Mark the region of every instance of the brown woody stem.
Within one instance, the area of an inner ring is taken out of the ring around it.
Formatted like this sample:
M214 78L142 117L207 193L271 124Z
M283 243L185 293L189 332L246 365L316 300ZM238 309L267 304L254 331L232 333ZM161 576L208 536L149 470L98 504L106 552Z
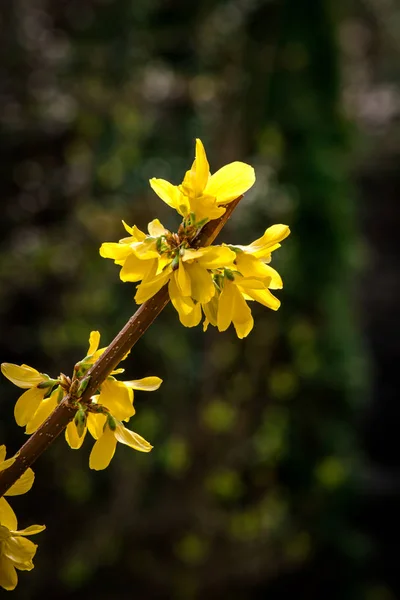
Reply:
M167 283L157 294L141 305L85 376L90 376L89 383L79 402L83 403L89 402L91 397L106 378L117 366L145 332L169 301L168 286ZM73 398L69 393L40 427L30 437L17 453L15 462L7 469L0 473L0 497L4 495L7 491L36 460L53 442L73 418L77 409ZM219 219L208 222L202 229L193 242L193 247L204 247L212 243L228 220L241 198L241 197L226 205L226 212Z

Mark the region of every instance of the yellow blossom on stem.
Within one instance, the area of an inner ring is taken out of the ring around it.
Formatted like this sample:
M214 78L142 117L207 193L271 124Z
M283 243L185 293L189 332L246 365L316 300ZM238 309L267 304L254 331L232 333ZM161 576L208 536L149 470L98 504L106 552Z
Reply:
M13 510L5 498L3 496L0 500L0 586L7 590L11 590L15 588L18 581L16 569L23 570L31 570L33 567L32 559L35 554L37 546L29 540L26 540L24 536L36 534L46 528L43 526L35 525L31 526L26 529L18 531L18 524L16 516ZM34 481L34 472L29 468L25 472L8 490L4 495L11 496L23 494L30 490ZM0 448L0 471L7 469L15 461L15 457L6 460L6 448L3 444Z
M154 178L150 179L150 185L157 195L167 204L176 210L181 216L186 217L192 213L197 221L218 219L226 210L222 205L227 204L245 193L255 183L255 175L253 167L245 163L239 162L230 163L211 175L207 158L204 147L200 139L196 139L195 159L190 170L186 172L182 185L176 186L165 180Z
M218 331L225 331L232 322L239 338L245 338L253 328L254 323L250 308L246 301L254 300L273 310L277 310L281 302L271 293L269 289L281 289L283 285L282 280L278 272L267 264L271 259L271 253L280 246L280 242L288 236L290 231L286 225L274 225L265 231L264 235L247 246L230 246L236 253L233 269L225 269L214 274L214 280L219 293L210 301L202 306L205 316L203 328L205 331L209 324L218 327Z
M108 466L115 452L117 442L124 444L138 451L145 452L151 451L152 447L146 440L136 433L128 429L119 421L107 415L88 415L95 418L88 419L88 426L92 435L96 440L91 452L89 459L89 468L96 470L103 470Z
M14 411L15 420L19 426L26 426L33 419L43 400L59 382L50 378L48 375L40 373L35 369L24 364L19 366L11 363L3 363L1 366L1 371L5 377L17 386L27 390L19 398L15 406ZM51 413L51 408L47 415Z
M80 448L88 430L96 440L100 439L108 422L112 423L129 420L136 412L133 405L134 397L134 391L156 391L160 386L163 380L154 376L146 377L138 380L124 381L118 381L113 375L122 373L125 369L115 369L100 386L97 394L92 396L90 404L78 404L75 419L69 423L65 431L66 442L74 449ZM98 349L100 342L100 334L97 330L90 333L88 353L86 357L76 365L76 370L80 377L84 377L85 374L100 354L104 352L107 348ZM152 447L137 434L130 433L143 441L143 447L149 448L144 451L149 451ZM112 457L112 454L108 461L108 465ZM100 447L104 444L102 440Z

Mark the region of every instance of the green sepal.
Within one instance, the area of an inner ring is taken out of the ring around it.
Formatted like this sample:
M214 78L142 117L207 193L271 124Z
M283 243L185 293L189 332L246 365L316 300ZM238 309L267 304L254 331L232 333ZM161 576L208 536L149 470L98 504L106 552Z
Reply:
M176 254L172 261L171 265L172 269L173 270L174 270L178 269L179 265L179 254Z
M81 380L79 385L77 393L77 397L80 398L83 394L85 391L88 385L91 378L92 377L88 376Z
M114 417L110 414L108 414L106 423L112 432L116 430L116 421Z
M86 411L82 408L81 404L80 407L76 413L74 418L74 422L76 426L77 430L78 436L81 437L83 436L85 431L87 418Z
M233 281L234 281L234 276L232 271L228 269L224 269L224 274L228 280Z

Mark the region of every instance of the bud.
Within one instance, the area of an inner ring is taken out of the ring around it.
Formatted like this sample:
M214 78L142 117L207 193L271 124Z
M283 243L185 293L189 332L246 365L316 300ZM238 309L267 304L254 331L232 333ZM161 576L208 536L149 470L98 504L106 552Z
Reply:
M224 274L228 280L233 281L234 281L234 276L231 270L227 269L224 269Z
M107 418L107 422L106 422L111 430L111 431L115 431L116 429L116 421L112 415L110 414L108 414Z
M179 254L176 254L172 261L171 265L172 269L173 270L174 270L178 269L179 265Z
M82 396L86 389L88 385L90 380L90 376L88 376L80 381L79 388L78 386L77 397L79 398Z
M84 435L86 424L87 416L85 411L81 405L80 406L80 407L76 413L74 418L74 422L76 426L77 430L78 436L81 437Z

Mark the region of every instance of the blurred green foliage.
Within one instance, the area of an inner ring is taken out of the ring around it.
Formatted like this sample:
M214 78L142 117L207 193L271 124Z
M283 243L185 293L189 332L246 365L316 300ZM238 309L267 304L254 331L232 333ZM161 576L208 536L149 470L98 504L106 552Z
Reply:
M39 0L2 6L4 30L2 67L6 86L2 97L1 136L2 218L0 222L0 360L29 364L47 373L70 372L72 365L85 354L89 332L98 328L107 344L134 311L134 286L120 283L116 266L98 257L99 244L124 237L121 219L143 228L156 215L168 228L178 225L177 217L149 190L148 179L156 175L178 183L192 159L195 136L204 140L213 171L230 160L244 160L256 166L257 184L240 204L220 240L248 244L274 222L288 223L293 233L273 259L284 280L281 310L275 314L255 305L255 329L245 341L237 341L233 332L185 330L169 306L125 361L129 379L155 374L165 379L161 391L150 396L137 394L133 428L155 445L151 455L143 456L121 447L107 472L88 472L89 444L75 454L61 440L36 464L37 481L29 497L15 500L22 525L44 521L49 528L41 538L34 573L21 575L17 598L37 598L46 593L58 598L130 598L133 593L149 598L276 598L294 594L314 598L366 598L358 573L366 546L349 522L359 457L352 424L363 385L363 358L350 302L356 236L353 223L353 193L347 173L351 133L342 113L336 34L346 4L329 0L209 0L196 4L175 0L94 0L53 3ZM13 422L12 409L18 391L1 380L1 440L15 451L24 438Z

